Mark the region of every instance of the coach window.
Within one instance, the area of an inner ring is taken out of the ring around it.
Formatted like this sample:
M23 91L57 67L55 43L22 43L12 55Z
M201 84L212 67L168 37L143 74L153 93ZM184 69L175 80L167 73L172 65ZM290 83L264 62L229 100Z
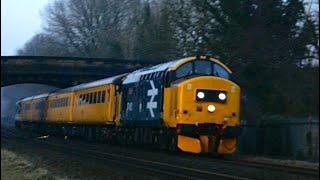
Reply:
M101 101L101 91L98 91L97 96L97 103L100 103Z
M92 93L89 93L89 104L92 104Z
M97 92L94 92L94 94L93 103L97 103Z
M194 61L194 71L195 71L194 73L198 75L210 75L212 74L212 70L211 63L210 61L200 60L196 60L198 61Z
M82 100L83 95L82 94L80 95L79 96L78 104L81 105L83 101Z
M82 95L81 103L82 105L86 103L85 98L85 94Z
M89 93L85 94L85 104L88 104L89 102L89 94L87 94Z
M81 105L83 101L82 97L83 99L83 95L80 95L79 97L78 104Z
M105 91L102 91L101 102L104 103L105 101Z

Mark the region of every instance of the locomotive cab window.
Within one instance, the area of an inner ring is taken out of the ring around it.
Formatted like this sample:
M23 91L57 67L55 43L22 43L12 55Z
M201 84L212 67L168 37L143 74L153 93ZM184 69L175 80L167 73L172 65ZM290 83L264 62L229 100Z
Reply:
M212 65L211 66L212 62L203 60L198 60L200 61L195 61L194 64L194 74L201 75L211 75L212 73L212 67L211 69Z
M190 63L187 63L183 65L176 70L175 75L176 79L184 77L192 74L193 72L193 67L192 62L188 62Z
M220 77L224 78L225 79L230 79L230 74L221 66L217 64L214 64L214 75Z
M192 61L184 64L179 67L178 69L170 73L168 77L167 77L169 81L167 82L170 82L183 78L191 76L197 76L201 75L210 76L215 76L227 79L230 79L230 75L228 71L223 67L220 65L208 60L195 60L197 61Z

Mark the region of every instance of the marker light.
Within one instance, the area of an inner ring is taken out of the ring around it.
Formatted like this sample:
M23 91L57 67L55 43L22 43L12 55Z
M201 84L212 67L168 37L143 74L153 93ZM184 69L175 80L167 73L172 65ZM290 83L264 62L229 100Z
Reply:
M224 93L219 93L218 97L219 97L220 100L225 100L226 98L226 94Z
M209 105L208 108L209 113L210 112L214 112L216 108L215 107L214 105Z
M205 96L204 92L199 92L198 91L197 96L199 99L203 99Z

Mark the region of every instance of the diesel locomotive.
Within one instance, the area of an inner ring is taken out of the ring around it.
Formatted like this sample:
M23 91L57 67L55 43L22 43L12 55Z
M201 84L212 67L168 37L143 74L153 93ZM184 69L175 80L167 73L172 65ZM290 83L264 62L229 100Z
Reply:
M228 67L218 60L207 56L193 56L163 63L158 65L137 70L133 72L71 87L53 92L25 98L16 103L18 109L15 122L16 127L34 130L44 133L68 136L79 136L91 140L96 140L124 145L148 145L162 149L179 150L186 152L199 153L231 154L236 150L237 138L240 133L239 111L240 107L240 87L232 81L231 76L232 72Z

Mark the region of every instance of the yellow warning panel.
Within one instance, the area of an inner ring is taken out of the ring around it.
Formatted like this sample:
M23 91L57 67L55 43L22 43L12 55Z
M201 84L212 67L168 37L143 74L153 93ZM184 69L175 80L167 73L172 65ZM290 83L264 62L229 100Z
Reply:
M201 144L199 139L189 137L181 135L178 135L178 146L182 151L194 153L200 153L201 151Z

